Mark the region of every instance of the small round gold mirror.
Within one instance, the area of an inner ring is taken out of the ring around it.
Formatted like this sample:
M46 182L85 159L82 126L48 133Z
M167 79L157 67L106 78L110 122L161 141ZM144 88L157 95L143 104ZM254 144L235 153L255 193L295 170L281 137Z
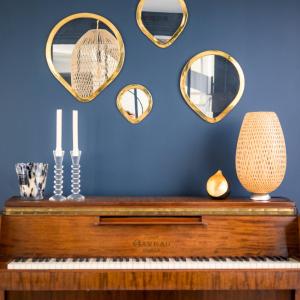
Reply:
M137 84L130 84L132 85L125 86L119 93L117 97L117 106L119 110L126 120L133 124L137 124L144 120L148 116L152 109L153 103L152 97L150 93L147 88L141 85Z
M140 0L137 8L136 15L137 23L142 32L156 45L161 48L165 48L170 46L177 39L184 29L186 25L188 17L188 12L186 4L184 0Z
M99 15L88 13L79 13L67 17L60 21L51 31L46 46L46 57L49 68L58 81L80 102L88 102L92 100L116 78L121 70L124 62L125 53L123 40L117 28L107 19Z
M244 75L242 69L237 61L231 56L224 52L216 50L201 52L189 60L183 69L180 80L180 87L183 98L192 109L203 119L210 123L216 123L223 119L237 104L242 97L245 85Z

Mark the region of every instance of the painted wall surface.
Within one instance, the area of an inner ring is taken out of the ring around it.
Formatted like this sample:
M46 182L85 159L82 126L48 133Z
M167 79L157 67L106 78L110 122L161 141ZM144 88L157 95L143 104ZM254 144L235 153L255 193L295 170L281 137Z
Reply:
M50 162L50 167L47 194L51 194L53 181L53 166L52 151L55 146L55 109L60 108L64 110L63 147L68 152L71 147L71 109L78 109L80 120L80 147L83 151L82 164L82 189L84 194L95 195L205 195L205 184L208 177L218 169L222 169L231 184L233 196L248 195L238 182L235 171L235 150L239 130L244 114L249 111L275 111L279 115L286 138L288 159L287 175L281 187L273 194L286 196L300 202L299 178L300 174L300 37L300 0L217 0L211 1L187 0L189 19L186 29L174 45L167 49L156 48L140 31L135 20L136 0L53 0L49 1L33 0L13 0L0 2L0 35L1 39L0 54L1 67L0 72L0 179L1 183L0 196L2 203L10 196L18 193L17 179L14 168L15 162L37 161ZM125 64L118 78L92 102L88 104L78 103L50 73L44 55L46 40L51 29L62 17L79 12L92 12L105 16L117 26L123 37L126 48ZM219 123L214 125L206 123L193 112L182 99L179 88L179 78L182 67L191 56L208 49L218 49L228 52L238 60L245 72L246 86L244 96L232 113ZM120 114L115 105L116 94L123 86L132 83L141 83L151 91L154 101L153 113L138 126L130 125ZM66 154L65 165L65 194L70 193L70 157Z

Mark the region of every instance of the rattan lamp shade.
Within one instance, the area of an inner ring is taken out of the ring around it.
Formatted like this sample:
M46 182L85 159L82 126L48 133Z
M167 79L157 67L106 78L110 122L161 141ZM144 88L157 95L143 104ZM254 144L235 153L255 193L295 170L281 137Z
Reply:
M284 178L286 170L286 149L284 135L277 115L273 112L252 112L245 115L241 128L238 140L236 154L236 169L238 178L245 189L254 194L250 199L257 200L266 200L270 199L269 194L278 188L282 182Z
M77 42L73 50L72 54L71 77L71 84L75 91L83 98L87 98L92 95L95 91L109 79L116 69L120 58L120 51L117 39L108 31L104 29L93 29L86 32Z

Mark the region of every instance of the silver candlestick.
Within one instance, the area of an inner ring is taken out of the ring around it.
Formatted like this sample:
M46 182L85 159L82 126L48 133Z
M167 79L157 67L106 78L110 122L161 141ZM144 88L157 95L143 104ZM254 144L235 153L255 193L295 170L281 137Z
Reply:
M56 151L54 150L53 152L55 164L54 169L54 195L48 200L55 201L63 201L67 199L65 198L67 197L63 196L63 174L64 170L63 169L63 165L64 151L61 152L61 155L57 155Z
M71 182L71 192L72 194L68 196L67 200L82 201L86 198L84 196L80 194L80 163L81 151L80 151L75 155L76 154L72 151L70 151L71 158L72 160L72 164L71 169L72 167Z

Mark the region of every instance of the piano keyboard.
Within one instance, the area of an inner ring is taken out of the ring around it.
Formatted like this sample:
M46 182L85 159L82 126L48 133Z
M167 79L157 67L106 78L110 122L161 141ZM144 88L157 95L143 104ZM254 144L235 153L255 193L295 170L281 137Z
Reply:
M144 270L151 269L296 269L300 268L300 261L294 258L287 258L280 256L274 257L198 257L186 258L182 257L178 258L155 257L149 258L17 258L8 263L8 269L26 270L71 269L132 269L140 269Z

